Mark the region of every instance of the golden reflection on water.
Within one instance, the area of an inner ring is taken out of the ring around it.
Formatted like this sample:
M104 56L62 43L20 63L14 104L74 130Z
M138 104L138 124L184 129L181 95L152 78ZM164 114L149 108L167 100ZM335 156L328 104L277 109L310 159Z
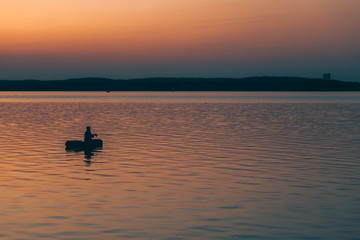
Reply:
M2 197L0 201L0 236L5 238L106 239L125 238L148 239L228 239L265 238L274 239L305 238L349 238L357 235L360 210L357 206L360 195L358 173L360 169L358 144L360 111L358 104L249 104L227 103L164 103L96 102L13 102L0 104L0 155L0 186ZM82 139L85 128L88 124L104 140L104 147L87 160L82 152L65 151L64 141Z

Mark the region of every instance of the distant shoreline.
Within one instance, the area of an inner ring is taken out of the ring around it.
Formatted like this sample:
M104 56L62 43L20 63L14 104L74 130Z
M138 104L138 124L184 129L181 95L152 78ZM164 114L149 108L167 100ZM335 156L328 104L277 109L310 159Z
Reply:
M360 82L348 82L337 80L330 80L318 78L282 77L250 77L248 78L152 78L130 79L126 80L120 79L96 78L83 78L63 80L0 80L0 91L360 91Z

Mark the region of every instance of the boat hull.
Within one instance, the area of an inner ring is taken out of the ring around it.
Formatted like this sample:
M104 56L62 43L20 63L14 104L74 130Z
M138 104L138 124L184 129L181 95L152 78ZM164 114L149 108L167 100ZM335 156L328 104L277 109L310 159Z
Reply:
M100 139L95 139L88 142L74 140L70 141L65 142L66 150L83 150L88 149L101 148L103 145L103 141Z

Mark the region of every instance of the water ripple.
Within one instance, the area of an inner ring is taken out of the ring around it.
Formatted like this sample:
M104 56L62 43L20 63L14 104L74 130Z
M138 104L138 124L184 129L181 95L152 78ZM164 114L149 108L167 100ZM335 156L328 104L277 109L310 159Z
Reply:
M360 164L358 160L360 137L360 106L356 104L318 104L302 103L297 104L229 103L101 102L11 102L0 104L0 125L1 133L0 186L3 196L0 200L0 222L2 226L0 237L12 239L40 238L73 239L114 239L118 238L155 239L354 239L359 235L360 209L358 205L360 197ZM104 147L88 159L83 152L65 152L64 141L71 139L81 139L84 129L89 124L104 141Z

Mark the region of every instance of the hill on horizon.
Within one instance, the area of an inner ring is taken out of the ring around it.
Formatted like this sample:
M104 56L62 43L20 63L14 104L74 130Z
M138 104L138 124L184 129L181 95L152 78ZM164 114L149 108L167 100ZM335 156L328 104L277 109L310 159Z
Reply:
M182 78L160 77L147 78L127 79L116 79L91 77L85 78L78 78L63 80L0 80L0 91L360 91L360 82L348 82L337 80L333 80L318 78L286 77L268 77L229 78Z

